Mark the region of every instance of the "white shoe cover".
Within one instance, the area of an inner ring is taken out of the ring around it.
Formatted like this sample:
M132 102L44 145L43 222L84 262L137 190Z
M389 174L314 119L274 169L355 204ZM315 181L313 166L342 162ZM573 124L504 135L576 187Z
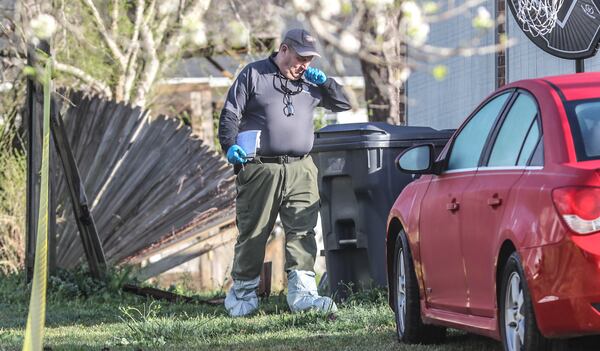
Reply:
M331 298L327 297L322 297L318 295L314 272L310 271L293 270L288 273L288 287L287 302L292 312L296 312L310 309L325 313L337 311L337 307Z
M257 290L259 283L259 277L255 278L255 279L247 281L235 280L232 286L228 292L225 299L224 304L230 315L230 316L235 317L247 316L257 310L259 302L257 294Z

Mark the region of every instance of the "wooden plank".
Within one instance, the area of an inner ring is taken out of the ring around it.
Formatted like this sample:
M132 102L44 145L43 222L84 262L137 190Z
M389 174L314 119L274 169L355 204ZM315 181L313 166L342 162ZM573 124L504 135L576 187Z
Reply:
M175 246L188 246L205 239L229 228L235 225L235 217L233 214L229 216L215 219L209 222L198 230L194 226L194 231L184 237L179 238L174 238L171 240L161 243L155 247L149 248L143 252L135 255L124 262L128 264L138 264L161 251L168 250Z
M260 275L260 281L258 289L258 296L265 298L269 298L271 291L272 266L272 262L268 261L263 263L263 266Z
M285 235L281 227L276 226L274 230L271 234L267 243L265 255L265 261L268 261L272 262L272 273L271 286L274 291L279 291L284 290L287 285L287 275L285 271Z
M95 277L100 278L105 275L106 261L102 247L98 235L93 217L90 213L86 194L69 144L66 135L62 119L58 113L56 104L52 103L51 122L51 129L57 152L61 161L71 197L71 201L89 267L91 272Z
M223 298L205 299L198 299L197 297L193 297L181 295L166 291L154 288L148 287L140 287L130 284L126 284L122 287L123 291L147 297L151 297L157 299L166 300L170 302L176 302L197 303L213 305L221 305L225 302Z
M215 248L205 254L200 256L198 262L198 275L199 290L204 291L214 291L217 289L211 289L214 283L212 279L214 270L213 269L213 256L216 251L219 251L226 247L231 245L224 245L218 248Z
M210 252L212 260L210 262L212 269L202 278L205 285L201 288L204 290L211 291L225 291L232 286L231 271L233 265L236 240L235 240L225 245ZM203 255L200 259L206 259L210 255ZM199 262L199 264L203 264L205 262Z
M237 228L233 227L229 228L219 233L199 242L184 248L156 262L150 264L142 268L135 276L142 281L158 275L182 264L192 259L202 255L217 247L221 246L235 240L237 233Z

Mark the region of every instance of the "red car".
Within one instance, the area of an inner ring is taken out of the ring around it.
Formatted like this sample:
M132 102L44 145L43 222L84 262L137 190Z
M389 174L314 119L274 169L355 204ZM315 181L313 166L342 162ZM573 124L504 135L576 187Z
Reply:
M455 327L501 340L505 350L549 350L563 338L600 333L600 73L583 73L521 81L502 87L487 98L462 124L435 160L432 145L419 145L406 150L396 160L401 171L423 175L404 189L397 199L388 217L387 256L390 303L396 314L398 340L409 343L435 341L445 334L445 327Z

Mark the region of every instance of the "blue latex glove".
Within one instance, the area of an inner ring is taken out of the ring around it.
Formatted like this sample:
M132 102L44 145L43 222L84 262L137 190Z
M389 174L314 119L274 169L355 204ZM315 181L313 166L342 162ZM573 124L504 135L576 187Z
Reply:
M247 162L246 156L247 156L246 152L238 145L233 144L228 150L227 153L227 160L232 164L243 164Z
M321 85L325 82L327 78L325 74L320 70L316 68L312 67L308 67L310 68L307 68L304 74L305 79L312 83L316 84L317 85Z

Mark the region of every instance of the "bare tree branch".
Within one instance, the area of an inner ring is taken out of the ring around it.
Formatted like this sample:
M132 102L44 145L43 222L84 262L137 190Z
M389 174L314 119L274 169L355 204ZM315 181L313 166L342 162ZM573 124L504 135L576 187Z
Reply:
M157 52L162 52L164 46L162 43L164 37L169 31L167 27L173 17L171 14L167 14L160 18L156 14L155 7L156 9L156 0L152 0L149 6L149 10L144 21L150 30L154 29L149 25L152 23L158 21L158 26L153 30L155 41L155 45Z
M458 47L454 48L425 45L413 48L416 51L411 51L411 55L415 55L422 54L421 59L427 59L431 62L442 58L446 58L456 56L465 56L465 57L477 55L485 55L493 53L506 48L515 44L516 40L512 38L503 43L478 47Z
M249 51L251 51L250 40L250 31L247 24L244 22L240 15L236 5L233 1L234 0L229 0L229 4L235 16L238 21L243 27L245 31L246 35L246 40Z
M311 14L308 19L311 26L315 31L314 35L315 34L319 36L328 44L333 46L341 52L350 55L354 55L355 53L350 51L346 48L339 44L339 38L335 36L329 31L325 28L325 25L321 19L315 14Z
M123 70L126 69L127 61L125 57L112 37L107 31L103 21L97 9L92 0L83 0L84 2L90 9L99 31L110 50L112 54L120 65Z
M218 70L219 70L222 75L226 77L231 79L235 78L233 74L226 69L217 61L212 57L210 56L206 56L208 57L205 57L209 63L210 63Z
M429 15L425 17L425 21L429 23L438 22L443 21L456 16L463 14L471 8L484 4L487 0L468 0L458 6L452 7L437 15Z
M165 49L166 43L164 43L164 39L167 33L167 27L170 21L168 16L165 16L164 18L160 20L159 24L155 32L157 36L156 38L157 48L158 51L161 52ZM165 57L167 56L166 54Z
M69 35L72 35L79 42L95 50L100 49L91 43L81 32L80 28L79 28L71 23L66 19L64 11L62 11L59 15L55 17L59 23L63 28L69 32Z
M461 15L470 16L470 10L475 7L485 5L485 0L466 0L455 6L454 0L449 0L442 13L427 15L423 4L416 1L410 5L406 0L387 5L366 0L351 1L351 11L334 13L319 1L307 7L294 3L295 10L305 16L313 34L319 38L327 51L335 57L339 54L360 59L366 86L365 97L370 112L377 110L380 116L392 118L394 123L403 123L401 105L403 98L401 94L404 83L413 69L429 69L431 64L455 56L487 55L512 45L515 41L502 39L500 44L482 46L484 35L489 32L484 29L478 30L470 43L456 47L439 47L427 44L431 22L443 21ZM497 23L502 23L505 19L501 16L496 19ZM338 70L340 66L336 64L334 68Z
M174 53L178 52L177 48L181 47L182 44L186 35L185 31L182 30L176 33L175 37L170 40L165 51L165 59L168 63L174 57ZM187 7L183 14L183 19L193 14L198 17L202 17L206 11L210 3L210 0L195 0Z
M58 62L54 62L54 68L58 71L71 75L92 87L93 88L101 92L109 98L112 98L112 93L109 87L99 80L93 77L82 70L76 67Z
M137 59L139 51L139 43L137 42L131 44L136 47L129 59L127 72L125 76L123 90L123 101L129 101L131 97L132 88L133 88L137 72L138 63Z
M134 27L134 32L131 39L131 43L137 42L139 38L140 29L142 25L144 9L144 0L137 0L136 5L136 13ZM125 58L129 59L132 54L134 50L134 45L129 45Z
M143 20L144 6L144 0L136 0L134 29L131 40L130 40L125 54L126 66L124 70L124 74L119 77L116 89L116 99L119 101L123 100L128 101L133 83L136 74L138 50L140 46L138 42L139 40L139 35Z
M118 31L118 27L119 9L119 2L118 0L114 0L112 1L111 22L111 36L116 36Z
M155 15L156 4L156 0L151 0L147 7L148 10L146 16L144 20L147 24L148 23L154 19ZM168 14L167 16L164 17L168 17Z
M152 84L156 79L160 66L160 62L157 55L153 34L146 23L143 23L141 30L142 38L142 43L144 51L147 56L148 60L141 75L134 103L143 106L144 102Z

